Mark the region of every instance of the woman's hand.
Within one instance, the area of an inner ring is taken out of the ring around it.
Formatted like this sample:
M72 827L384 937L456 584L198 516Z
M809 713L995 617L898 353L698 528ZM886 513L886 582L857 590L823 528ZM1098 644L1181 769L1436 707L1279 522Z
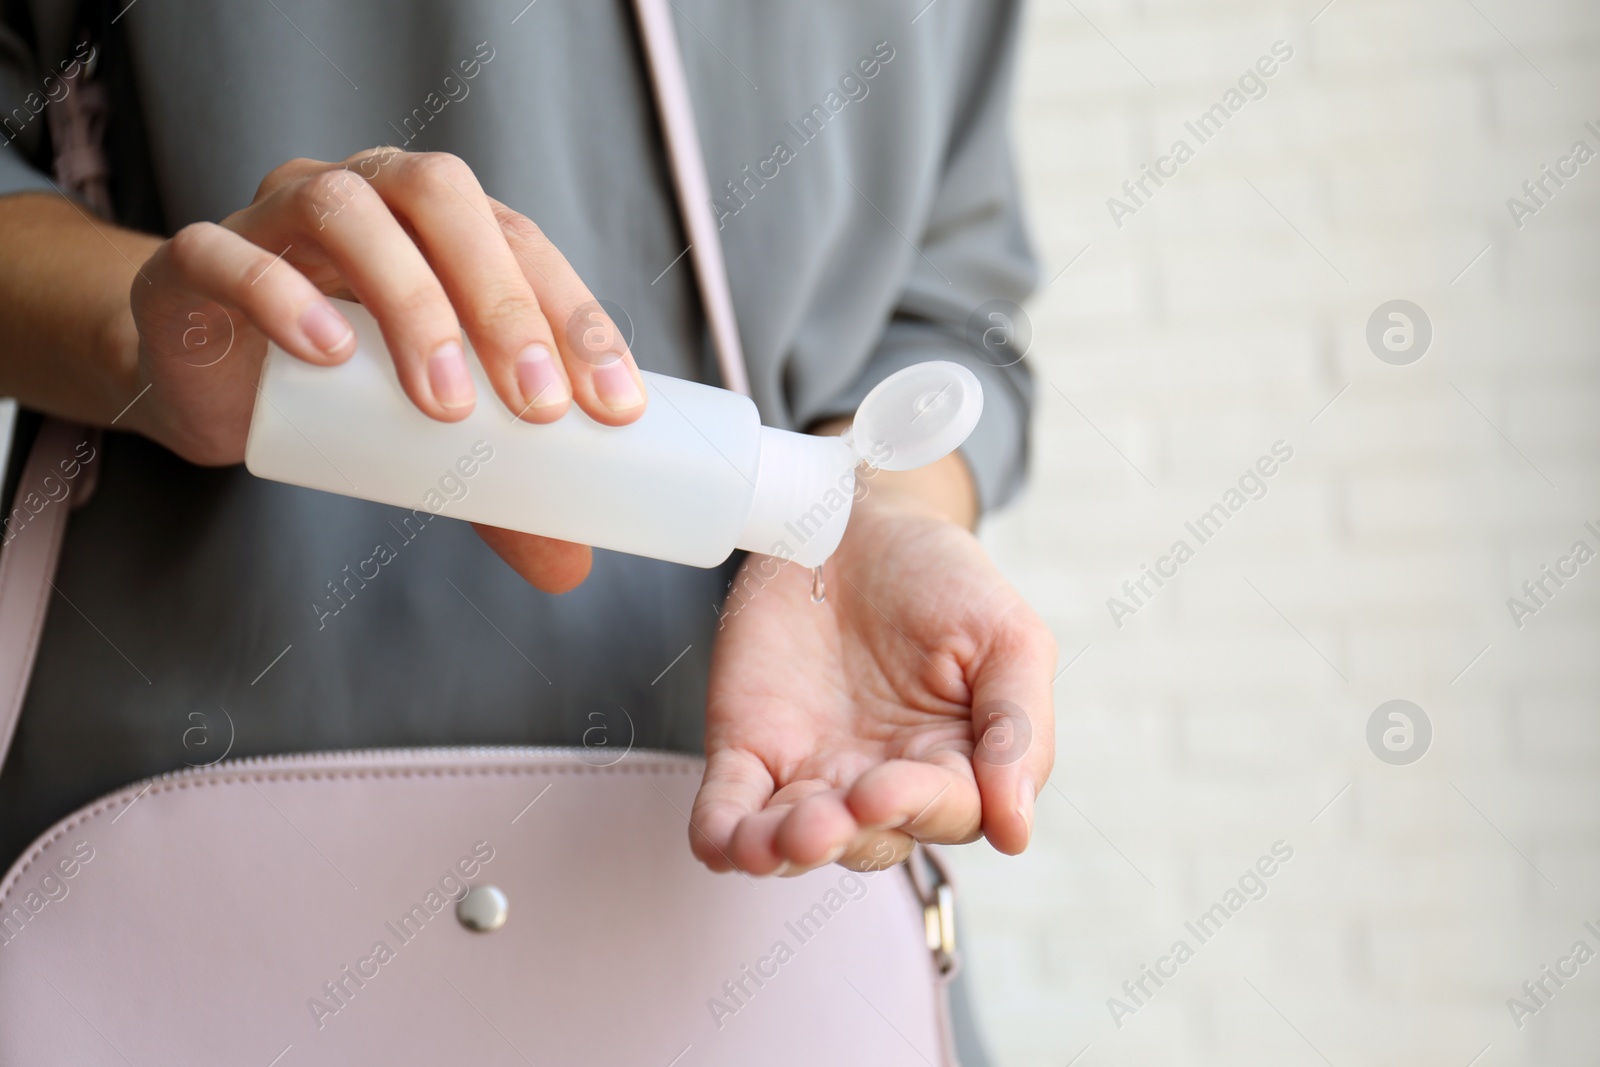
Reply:
M198 465L234 464L242 460L267 339L309 364L336 365L354 352L355 333L326 297L357 299L377 318L406 394L422 412L440 421L459 421L478 403L497 402L525 421L545 424L560 417L573 399L591 417L610 426L631 423L645 408L644 386L627 346L574 270L532 221L488 197L467 165L452 155L383 149L364 152L340 163L294 160L268 174L251 205L218 223L192 223L155 249L131 285L131 306L139 385L148 389L123 421ZM588 572L587 548L503 531L483 530L486 540L529 580L546 589L570 588ZM497 397L476 397L468 369L462 334L471 341Z
M953 518L968 520L971 506L940 509L918 490L938 481L938 471L878 475L855 510L840 548L825 566L826 601L812 603L810 570L758 556L747 560L724 608L725 626L714 649L706 729L707 770L691 819L691 849L709 868L757 873L797 873L831 861L866 869L905 858L913 841L963 843L983 834L1002 852L1021 852L1030 837L1034 802L1054 763L1051 681L1056 648L1049 630L992 565L974 537ZM954 455L941 464L964 464Z

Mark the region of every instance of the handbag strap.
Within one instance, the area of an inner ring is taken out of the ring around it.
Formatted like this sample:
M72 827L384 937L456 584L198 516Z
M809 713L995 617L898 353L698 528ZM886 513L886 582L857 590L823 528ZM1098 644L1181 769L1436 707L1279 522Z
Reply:
M89 49L88 57L70 77L63 75L67 94L46 108L54 157L53 171L57 184L83 201L95 215L110 219L114 212L109 183L109 166L103 147L110 111L110 101L107 85L96 76L101 55L92 35L85 33L79 37Z
M70 511L88 502L97 480L100 431L48 417L41 424L15 490L10 512L0 517L0 770L12 741L34 665ZM105 87L95 78L100 55L94 27L104 5L88 2L79 6L76 39L88 47L89 58L68 81L70 92L47 108L57 182L100 215L109 218L112 212L108 166L102 149L109 107ZM9 454L8 447L0 449L0 458Z
M70 511L86 502L92 493L98 469L98 431L54 419L44 420L25 464L10 510L0 521L4 546L0 553L0 768L9 748L23 704L50 599L57 564Z
M669 0L633 0L675 184L679 208L688 237L691 257L725 388L749 396L751 392L718 227L712 207L709 182Z

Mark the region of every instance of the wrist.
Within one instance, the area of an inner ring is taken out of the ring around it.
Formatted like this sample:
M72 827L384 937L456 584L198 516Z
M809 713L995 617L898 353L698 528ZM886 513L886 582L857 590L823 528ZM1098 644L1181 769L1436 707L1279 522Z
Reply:
M976 483L965 460L958 450L927 466L907 471L889 471L865 467L858 469L858 490L855 508L872 510L887 509L914 512L954 523L970 530L975 528L980 511ZM850 418L838 418L818 424L810 431L819 435L837 434L850 426Z
M94 363L104 370L112 398L121 397L121 401L108 417L113 417L145 384L139 380L139 336L128 299L125 294L121 301L107 301L100 309L93 327Z
M866 491L858 494L858 508L915 511L953 523L969 530L975 529L979 513L976 489L969 468L958 451L928 466L909 471L888 471L865 469L858 476Z
M80 208L56 194L19 193L0 197L0 231L6 234L4 254L0 256L0 319L8 326L7 351L0 353L0 394L11 395L33 409L71 420L104 425L117 416L143 385L137 383L137 338L128 297L138 267L161 241L157 238L89 220Z

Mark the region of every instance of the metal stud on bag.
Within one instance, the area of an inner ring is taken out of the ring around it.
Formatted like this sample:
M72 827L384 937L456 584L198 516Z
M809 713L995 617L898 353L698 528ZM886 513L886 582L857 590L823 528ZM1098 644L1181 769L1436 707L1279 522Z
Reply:
M476 932L492 932L501 928L506 922L508 915L508 899L498 887L491 885L473 886L458 903L456 910L458 921L465 927Z

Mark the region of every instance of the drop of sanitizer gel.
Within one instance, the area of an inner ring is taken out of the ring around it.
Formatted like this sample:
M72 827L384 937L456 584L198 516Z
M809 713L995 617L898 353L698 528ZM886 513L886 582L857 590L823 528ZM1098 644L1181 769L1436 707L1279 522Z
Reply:
M247 468L260 477L406 508L421 521L440 515L698 567L716 567L738 548L815 568L813 599L824 598L820 565L836 550L849 519L858 465L904 471L933 463L959 446L976 426L984 406L980 382L970 370L953 362L927 362L904 368L878 384L862 401L849 431L826 438L762 426L755 403L738 393L642 371L649 399L645 413L631 425L608 428L573 406L557 422L541 425L523 422L507 413L475 358L469 361L478 397L471 414L456 423L437 422L417 410L403 392L374 318L357 304L336 301L357 332L357 352L338 367L313 367L271 345L265 362L246 452Z

